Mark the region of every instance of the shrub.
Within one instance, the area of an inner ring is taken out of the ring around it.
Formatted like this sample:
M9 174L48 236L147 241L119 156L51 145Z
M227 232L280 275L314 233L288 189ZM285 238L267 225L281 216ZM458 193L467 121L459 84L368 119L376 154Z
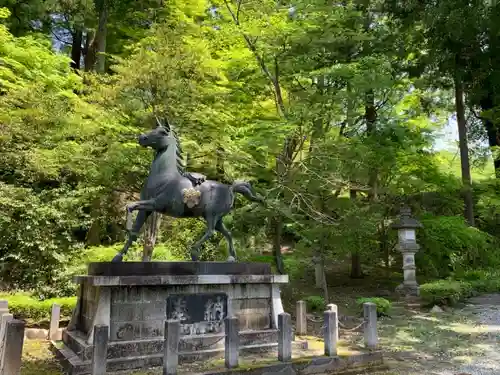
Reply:
M321 296L309 296L304 299L306 303L307 309L309 311L313 311L315 312L324 310L326 306L324 298Z
M373 303L377 306L377 315L379 316L388 314L392 307L392 302L384 298L379 297L369 298L362 297L357 299L357 304L362 307L363 304L368 302Z
M500 258L497 253L498 240L489 234L467 225L462 217L440 216L433 216L425 215L420 219L424 227L419 236L419 242L422 248L416 255L417 266L425 275L438 278L448 277L455 272L462 272L467 269L489 267L500 264Z
M426 305L453 305L462 300L471 296L473 292L472 286L469 282L463 281L450 280L441 280L424 284L420 286L420 294L422 299Z
M58 303L61 307L61 318L67 318L71 317L72 312L76 305L77 297L55 298L43 300L39 300L25 293L19 293L17 294L0 296L0 298L8 301L9 305L9 310L14 316L17 319L29 320L38 322L50 319L51 308L53 303Z
M455 279L462 281L465 281L471 284L473 290L478 293L491 293L500 291L500 272L495 270L471 270L455 275Z

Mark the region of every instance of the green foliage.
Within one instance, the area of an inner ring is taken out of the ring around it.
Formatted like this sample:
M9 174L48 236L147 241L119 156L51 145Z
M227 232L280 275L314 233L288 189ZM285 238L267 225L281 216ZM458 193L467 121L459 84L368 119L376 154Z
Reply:
M473 269L465 271L460 271L455 273L452 278L432 282L421 285L420 292L423 301L430 305L436 304L443 305L453 305L475 294L488 293L498 293L500 290L500 272L495 269Z
M463 273L458 273L454 275L454 278L468 283L472 286L473 290L478 293L498 293L500 290L500 272L495 269L488 269L484 270L470 270Z
M384 298L378 297L361 297L356 300L357 305L361 307L361 311L362 311L362 307L364 303L374 303L377 307L377 315L379 316L384 315L388 315L392 307L392 302Z
M472 286L470 283L464 281L448 280L441 280L424 284L420 286L420 295L424 303L428 305L454 305L460 301L471 296L473 291Z
M50 320L51 308L54 303L61 305L61 318L71 318L72 312L76 305L76 297L59 298L55 298L40 300L25 293L17 293L10 295L0 295L0 298L8 301L10 314L11 312L16 319L23 319L38 322Z
M475 191L478 196L476 210L479 217L478 220L478 226L486 232L500 239L500 179L491 179L489 180L483 181L475 186Z
M351 2L332 7L323 1L295 0L293 9L276 1L242 2L238 8L231 1L175 0L164 3L153 0L105 2L107 8L75 1L23 2L22 13L15 3L7 2L8 9L0 8L0 214L0 275L8 288L33 289L41 298L74 294L71 275L84 272L89 261L108 261L123 244L124 204L136 199L153 155L137 146L136 135L155 125L155 116L166 116L178 131L189 168L221 181L249 180L266 199L266 206L250 207L240 196L235 200L236 211L226 217L227 226L233 231L239 257L252 259L258 248L285 240L295 245L294 254L283 258L290 279L313 279L311 256L321 254L327 264L335 264L356 253L364 263L376 266L393 263L395 233L390 227L401 201L412 201L424 225L417 238L422 248L417 254L418 268L425 276L442 278L476 268L500 266L498 249L500 200L497 179L483 180L474 186L478 229L466 227L462 219L461 181L456 178L456 163L449 154L431 149L437 133L453 113L453 97L449 90L453 74L460 73L472 112L500 88L493 74L496 60L483 47L496 24L494 13L482 3L472 7L465 2ZM153 260L189 259L189 248L206 230L202 221L191 219L164 219L153 254ZM224 260L227 255L226 244L218 234L204 245L201 260ZM92 54L99 40L106 40L106 51L97 51L100 60L105 57L104 73L96 74ZM87 69L72 69L68 52L82 52ZM52 39L80 35L85 39L78 45L64 39L60 51ZM141 240L126 257L131 260L141 259ZM96 27L105 14L107 28ZM473 170L474 177L488 177L491 167L482 175Z
M322 312L326 307L325 301L323 297L321 296L308 296L303 300L306 302L307 310L313 312Z
M419 232L419 240L422 250L417 253L416 258L417 266L429 276L438 277L447 277L453 272L462 269L490 267L493 264L500 264L500 259L496 251L498 245L498 241L490 235L475 228L470 227L466 225L463 218L459 217L438 216L424 215L421 219L424 229Z

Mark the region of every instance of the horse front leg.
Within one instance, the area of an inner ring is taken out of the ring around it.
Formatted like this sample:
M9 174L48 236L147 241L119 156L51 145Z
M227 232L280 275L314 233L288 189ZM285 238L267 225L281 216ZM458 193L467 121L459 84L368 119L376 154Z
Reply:
M130 231L129 231L127 240L124 246L120 252L118 252L112 260L112 262L120 262L123 260L123 256L127 253L130 247L137 239L139 235L141 229L144 224L149 216L151 215L152 211L148 211L140 210L137 215L136 219ZM127 207L127 214L130 215L131 211L130 207Z
M198 261L199 256L199 252L201 245L205 242L214 234L215 228L215 221L213 217L208 217L207 219L206 217L207 228L204 234L191 248L191 255L192 261Z

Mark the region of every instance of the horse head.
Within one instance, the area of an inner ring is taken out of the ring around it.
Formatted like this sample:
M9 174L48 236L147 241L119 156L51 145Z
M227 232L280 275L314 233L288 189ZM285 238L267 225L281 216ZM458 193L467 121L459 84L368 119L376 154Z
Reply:
M150 147L157 151L163 150L168 148L172 141L175 141L175 139L172 135L169 125L165 126L161 124L157 117L157 127L150 131L139 136L138 142L141 146L146 147Z

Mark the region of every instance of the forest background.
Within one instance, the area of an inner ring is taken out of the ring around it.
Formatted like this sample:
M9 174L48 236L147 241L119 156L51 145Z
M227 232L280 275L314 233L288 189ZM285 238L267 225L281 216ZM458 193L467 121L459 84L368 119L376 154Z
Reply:
M327 278L333 266L345 265L344 279L359 278L381 270L388 277L395 274L401 280L401 256L395 248L397 233L390 226L404 203L424 225L418 233L417 267L420 280L454 279L500 267L500 47L500 5L494 1L358 0L353 1L199 0L0 0L0 268L1 290L26 290L42 299L75 295L71 275L84 272L88 261L109 261L125 240L125 203L136 200L153 154L137 145L137 135L155 126L155 116L168 119L179 132L187 168L223 182L246 178L266 200L266 205L250 205L240 197L226 223L234 235L239 259L273 261L278 272L288 273L292 279L314 280L328 299ZM202 221L153 216L128 260L163 260L188 259L189 247L204 232ZM226 242L218 234L204 246L202 260L223 260L227 257ZM459 140L449 148L442 147L442 130L456 125ZM286 247L293 248L292 254L281 254Z

